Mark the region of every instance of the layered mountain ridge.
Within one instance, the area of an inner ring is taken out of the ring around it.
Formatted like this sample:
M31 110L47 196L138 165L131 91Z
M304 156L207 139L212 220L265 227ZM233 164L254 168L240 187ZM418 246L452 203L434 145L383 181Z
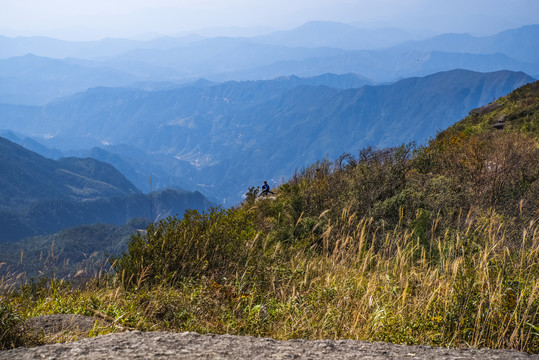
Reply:
M334 157L344 152L355 152L366 146L392 146L411 141L423 142L468 113L469 109L484 105L535 79L525 74L507 71L480 73L463 70L455 70L422 77L404 79L394 84L343 89L313 84L295 77L286 77L268 81L229 82L204 86L186 86L178 89L154 91L118 88L96 88L41 107L0 105L5 127L40 140L42 144L82 157L93 156L111 163L124 171L137 186L147 192L149 172L155 175L155 189L176 184L188 189L198 190L219 200L237 202L248 187L255 186L266 178L274 183L290 176L295 170L325 156Z
M95 86L168 86L177 87L201 78L219 82L234 80L267 80L282 76L312 77L328 73L340 74L355 73L373 83L391 82L413 76L426 76L437 72L461 69L482 72L490 72L502 70L523 71L533 76L539 74L539 53L535 45L539 32L539 25L531 25L477 38L466 34L446 34L424 39L396 29L382 30L367 30L344 24L328 22L310 22L296 29L253 37L220 37L206 38L195 36L180 38L159 38L147 41L112 39L90 42L68 42L44 38L14 38L0 37L0 102L33 105L42 105L55 99Z
M91 158L78 158L72 157L55 160L49 159L28 150L0 136L0 225L3 230L0 238L0 242L11 242L30 236L53 233L68 227L86 224L100 223L122 225L134 218L144 218L150 221L176 215L181 215L189 208L203 210L211 204L201 193L170 189L162 190L146 195L139 190L111 165Z

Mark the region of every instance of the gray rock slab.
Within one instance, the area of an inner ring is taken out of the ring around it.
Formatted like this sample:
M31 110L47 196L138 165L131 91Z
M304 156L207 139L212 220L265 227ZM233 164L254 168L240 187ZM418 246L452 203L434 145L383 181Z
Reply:
M347 340L300 340L278 341L271 339L246 336L220 335L203 335L195 333L147 332L132 331L128 332L110 334L92 338L87 338L76 342L48 345L32 348L21 348L0 352L0 359L151 359L312 359L333 359L337 360L358 359L443 359L451 360L464 359L529 359L539 360L539 355L532 355L514 351L481 349L450 349L425 346L409 346L384 343Z

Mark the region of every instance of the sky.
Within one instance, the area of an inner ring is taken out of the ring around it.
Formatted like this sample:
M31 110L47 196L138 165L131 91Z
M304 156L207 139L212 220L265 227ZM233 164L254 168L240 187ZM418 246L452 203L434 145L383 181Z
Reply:
M343 22L363 27L390 27L438 33L452 32L479 35L489 35L503 30L531 24L539 24L539 0L263 0L45 0L0 0L0 36L47 36L70 40L95 40L106 37L142 38L163 35L177 36L197 32L201 33L200 29L234 27L245 28L245 35L267 32L271 29L279 30L295 28L310 20L323 20Z

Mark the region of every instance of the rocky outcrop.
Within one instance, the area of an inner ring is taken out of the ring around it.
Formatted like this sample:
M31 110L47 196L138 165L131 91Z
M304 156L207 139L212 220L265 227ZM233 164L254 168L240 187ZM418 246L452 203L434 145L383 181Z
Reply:
M468 113L471 115L483 115L492 112L502 106L496 103L491 103L487 105L479 108L473 109Z
M300 340L278 341L266 338L258 338L247 336L217 335L203 335L195 333L147 332L132 331L105 335L93 338L87 338L77 342L55 344L31 348L21 348L0 352L0 360L15 359L173 359L331 359L339 360L354 359L445 359L449 360L464 359L516 359L539 360L539 355L531 355L517 352L483 349L455 349L435 348L427 346L409 346L375 342L367 342L348 340L324 340L314 341Z

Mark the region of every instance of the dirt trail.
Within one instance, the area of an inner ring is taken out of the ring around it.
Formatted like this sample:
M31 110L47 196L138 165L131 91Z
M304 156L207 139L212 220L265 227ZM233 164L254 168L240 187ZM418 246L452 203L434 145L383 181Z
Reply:
M76 342L48 345L32 348L21 348L0 352L0 359L127 359L131 360L140 359L331 359L339 360L354 359L443 359L447 360L466 359L529 359L539 360L539 355L531 355L512 351L434 348L427 346L408 346L374 342L376 343L347 340L327 340L319 341L297 340L283 341L245 336L219 335L203 335L194 333L147 332L134 331L105 335L93 338L87 338Z

